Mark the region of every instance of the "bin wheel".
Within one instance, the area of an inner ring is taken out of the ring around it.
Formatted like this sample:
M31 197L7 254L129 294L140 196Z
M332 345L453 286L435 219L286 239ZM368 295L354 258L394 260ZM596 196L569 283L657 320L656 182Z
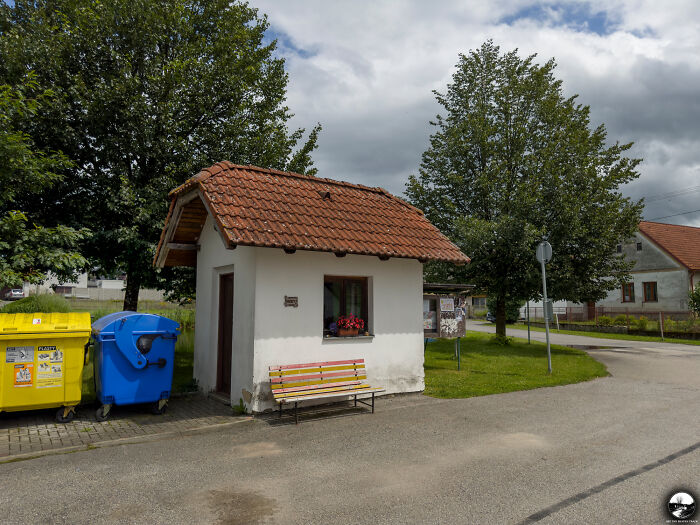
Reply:
M74 419L75 415L75 410L74 412L75 407L60 407L56 414L56 418L57 422L62 423L66 423L70 422Z
M109 418L110 414L110 410L106 409L105 405L101 405L96 411L95 416L97 421L99 422L103 422L107 420Z
M151 413L157 415L161 415L165 413L167 408L167 400L161 400L156 402L151 405Z

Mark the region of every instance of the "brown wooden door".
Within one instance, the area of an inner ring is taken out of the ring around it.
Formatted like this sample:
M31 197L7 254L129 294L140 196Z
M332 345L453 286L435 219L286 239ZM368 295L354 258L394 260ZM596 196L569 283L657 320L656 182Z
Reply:
M585 320L593 320L596 318L595 311L595 302L591 301L587 301L587 319Z
M232 353L233 331L233 311L234 289L233 273L229 273L220 275L219 286L218 355L217 378L217 391L230 397L231 387L231 373Z

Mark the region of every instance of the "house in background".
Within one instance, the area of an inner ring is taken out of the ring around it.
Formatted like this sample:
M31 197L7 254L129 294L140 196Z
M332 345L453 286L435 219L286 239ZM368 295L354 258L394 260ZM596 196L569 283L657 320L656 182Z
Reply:
M639 224L639 230L635 237L617 246L617 252L634 262L630 281L617 290L610 293L606 299L598 302L595 306L638 313L649 312L688 312L688 293L700 280L700 228L644 221Z
M259 412L274 406L269 383L268 366L365 358L370 383L386 387L387 393L424 390L422 298L423 292L423 263L432 260L463 264L470 260L427 220L421 211L382 189L292 173L222 162L208 168L171 192L171 204L154 261L157 266L196 266L197 280L194 375L204 392L216 391L235 404L243 398L249 411ZM337 318L351 314L363 319L365 327L358 337L338 337Z
M48 278L41 284L32 284L25 282L23 286L24 297L37 294L55 294L70 298L90 300L123 301L125 292L125 276L107 279L86 273L81 273L74 282L61 282L56 276L49 274ZM164 294L161 290L141 288L139 295L140 300L164 301Z

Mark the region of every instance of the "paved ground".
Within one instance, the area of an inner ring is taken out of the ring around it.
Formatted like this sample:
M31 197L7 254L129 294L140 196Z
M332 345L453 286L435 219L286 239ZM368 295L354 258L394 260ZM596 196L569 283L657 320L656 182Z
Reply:
M619 350L600 350L597 355L610 366L612 377L574 385L461 400L435 400L417 394L379 400L374 416L349 409L306 414L299 427L272 417L244 421L223 431L46 457L0 465L2 520L9 523L211 523L234 524L263 523L534 523L666 523L665 499L670 490L681 486L700 494L700 380L700 347L644 350L647 345Z
M95 417L95 408L87 406L79 407L74 420L66 425L55 421L56 409L21 412L17 413L7 412L0 413L0 461L69 447L91 446L113 440L175 433L229 423L236 419L231 409L221 403L199 395L171 398L166 413L160 416L151 415L147 406L114 407L111 418L104 422L96 422Z

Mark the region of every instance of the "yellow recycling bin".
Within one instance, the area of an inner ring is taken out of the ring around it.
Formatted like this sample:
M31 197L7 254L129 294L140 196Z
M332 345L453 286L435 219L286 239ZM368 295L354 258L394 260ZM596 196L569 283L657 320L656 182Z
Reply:
M56 417L59 422L67 422L73 419L75 407L81 400L83 366L87 359L88 343L91 331L91 321L89 312L79 313L58 313L0 314L0 411L16 411L60 407Z

